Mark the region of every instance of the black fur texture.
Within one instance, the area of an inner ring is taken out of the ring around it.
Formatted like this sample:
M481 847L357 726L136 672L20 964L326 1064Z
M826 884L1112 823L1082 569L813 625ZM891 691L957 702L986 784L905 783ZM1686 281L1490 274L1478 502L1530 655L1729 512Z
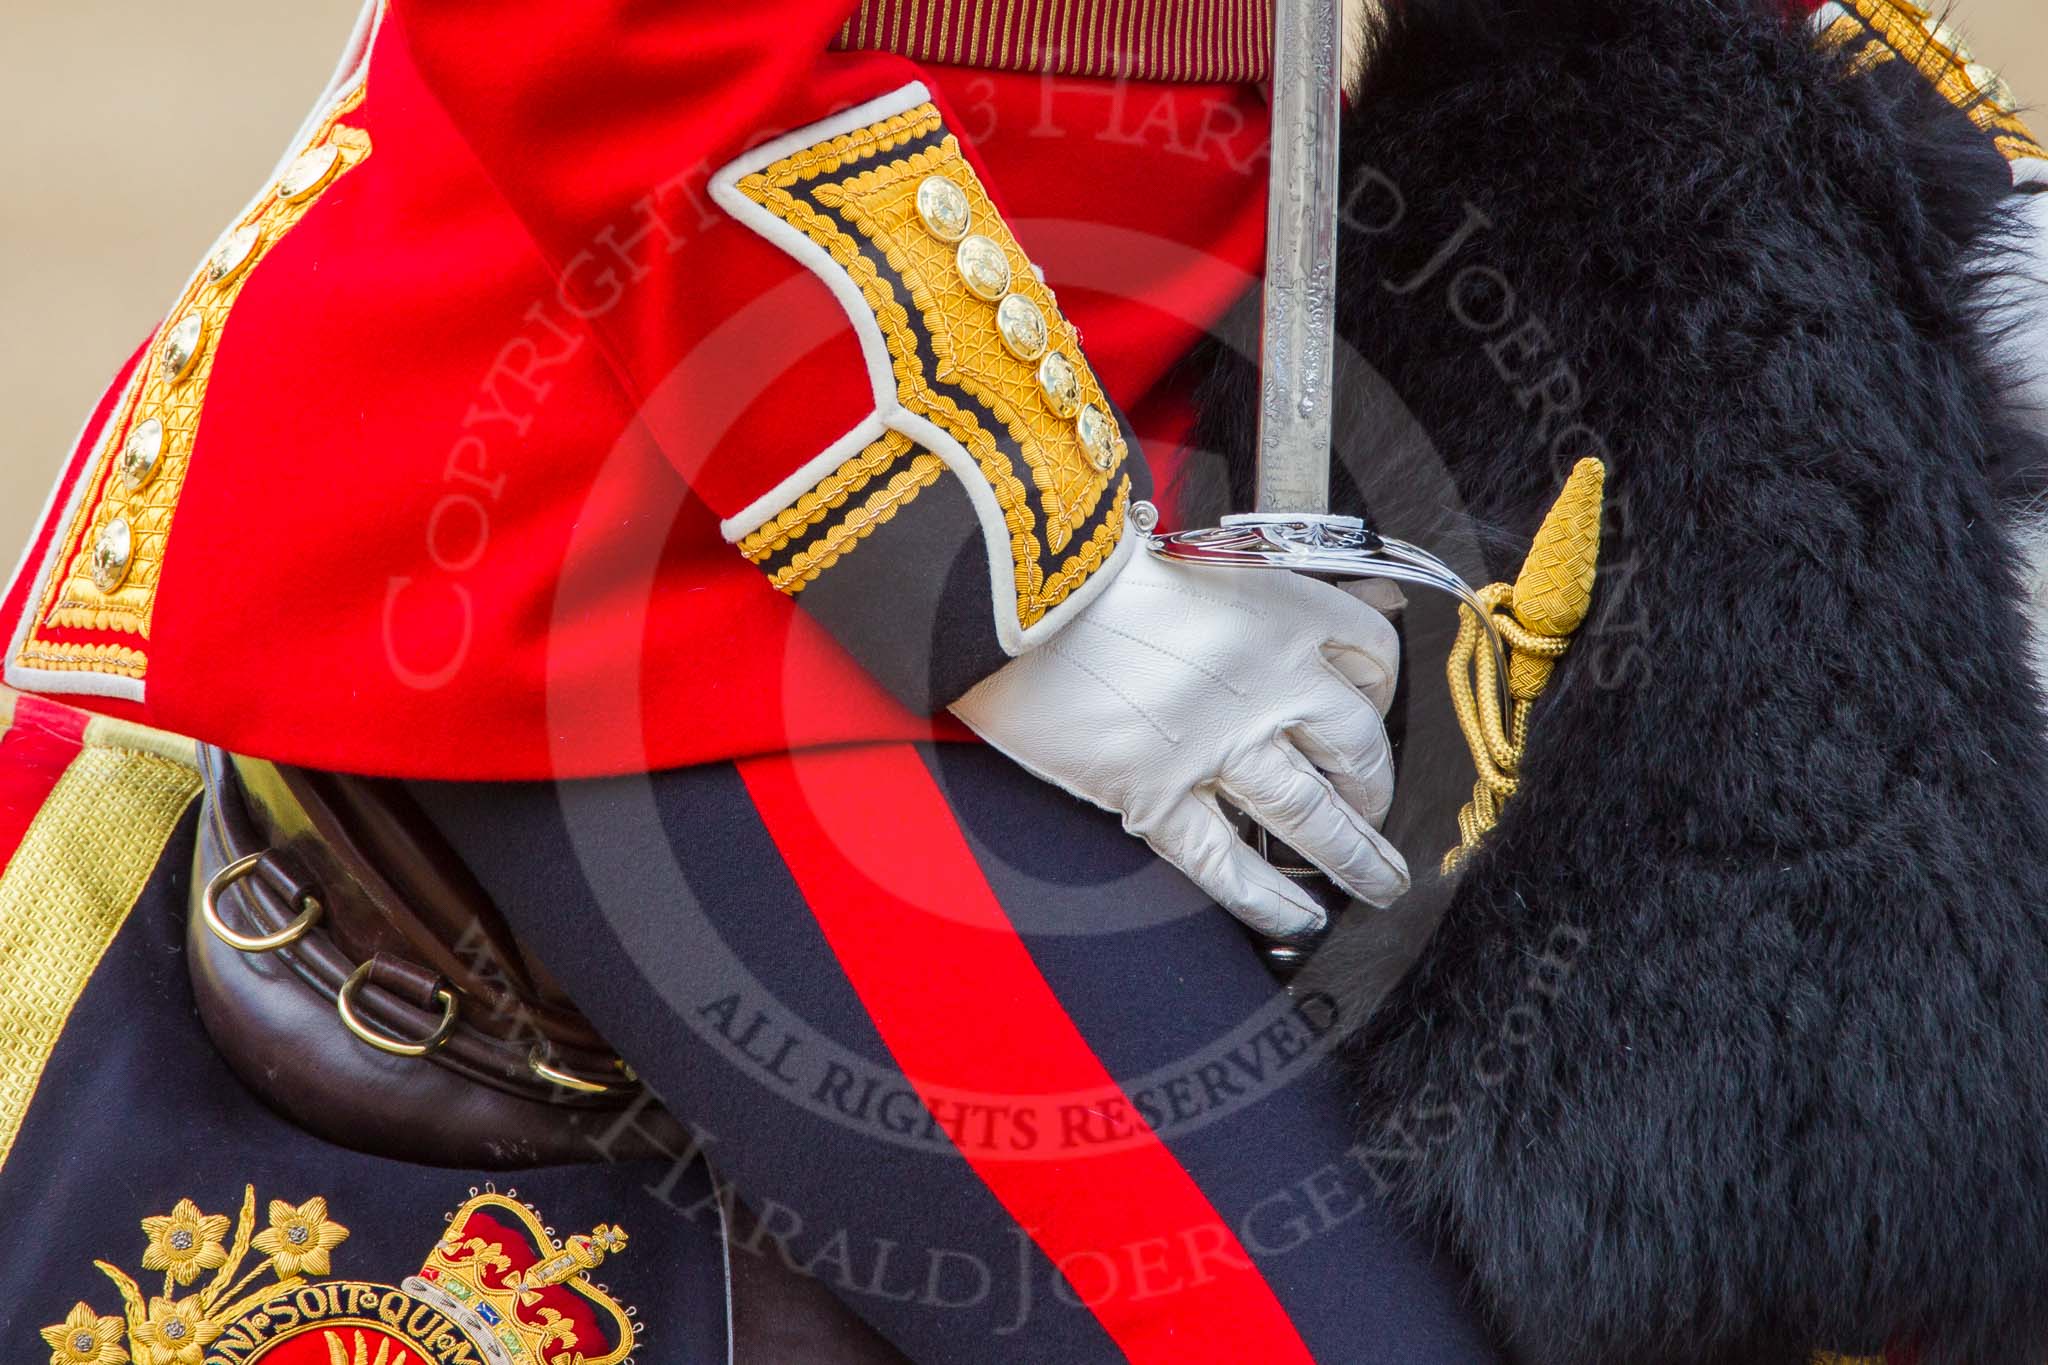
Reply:
M1609 461L1609 504L1594 615L1535 715L1521 790L1455 887L1435 936L1354 1042L1370 1165L1467 1267L1506 1347L1526 1365L1803 1365L1812 1351L1914 1346L1923 1365L2037 1365L2048 1356L2048 756L2018 608L2007 501L2048 458L2009 410L1984 319L2009 210L2006 170L1975 131L1902 62L1860 74L1774 8L1751 0L1577 0L1518 4L1409 2L1386 34L1343 146L1351 204L1342 261L1347 433L1365 447L1402 424L1425 433L1447 472L1439 511L1475 519L1495 577L1508 577L1573 459L1591 452ZM1206 448L1232 454L1242 499L1252 372L1218 359L1206 393ZM1383 476L1340 480L1339 509L1382 515ZM1416 654L1409 686L1438 689L1442 656ZM1578 402L1547 417L1538 384Z

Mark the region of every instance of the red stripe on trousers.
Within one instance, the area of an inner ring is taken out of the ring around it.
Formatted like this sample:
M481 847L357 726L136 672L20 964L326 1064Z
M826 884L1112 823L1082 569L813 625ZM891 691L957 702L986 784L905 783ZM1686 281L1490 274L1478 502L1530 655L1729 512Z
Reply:
M13 723L0 737L0 868L6 867L50 793L81 747L88 717L84 713L26 696L16 697Z
M936 1111L948 1091L1018 1098L1080 1092L1111 1096L1122 1092L1045 980L988 883L916 748L889 744L745 760L737 764L756 809L850 982L905 1076ZM1141 1365L1312 1365L1312 1358L1275 1294L1194 1180L1156 1135L1145 1133L1114 1148L1069 1158L1005 1158L994 1144L957 1143L975 1174L1069 1280L1126 1358Z

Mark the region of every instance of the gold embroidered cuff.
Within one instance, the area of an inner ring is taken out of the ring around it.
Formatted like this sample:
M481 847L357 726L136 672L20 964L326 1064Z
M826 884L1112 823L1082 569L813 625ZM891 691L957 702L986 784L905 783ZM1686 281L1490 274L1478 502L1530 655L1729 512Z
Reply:
M961 562L955 541L934 528L958 516L978 534L989 580L982 608L1000 658L1021 653L1079 609L1119 550L1129 501L1150 493L1150 480L1133 439L1082 352L1079 338L922 86L913 85L750 154L714 177L713 195L726 210L820 276L838 297L860 339L876 407L863 432L816 458L726 528L726 534L787 594L811 593L833 577L874 534L922 497L915 532L891 532L892 557L915 540L950 558L928 572L952 574ZM876 592L905 578L900 563L878 579ZM930 511L938 487L950 511Z

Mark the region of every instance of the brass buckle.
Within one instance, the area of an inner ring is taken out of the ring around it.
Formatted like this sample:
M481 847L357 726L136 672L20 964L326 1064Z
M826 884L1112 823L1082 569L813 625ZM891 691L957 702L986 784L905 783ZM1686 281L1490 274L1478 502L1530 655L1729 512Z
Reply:
M549 1050L544 1041L536 1041L529 1052L528 1065L536 1075L552 1084L576 1093L594 1095L611 1093L623 1087L614 1084L592 1080L572 1074L554 1066L548 1061Z
M370 958L358 966L343 985L336 998L338 1013L345 1027L359 1040L381 1051L401 1057L414 1058L424 1057L445 1043L456 1026L459 1007L455 993L447 986L436 987L435 996L442 1003L443 1014L439 1025L428 1037L416 1042L396 1038L371 1026L358 1016L353 1007L353 995L368 978L375 961Z
M299 915L282 929L264 935L247 935L230 928L220 914L219 899L229 888L252 872L268 854L267 850L239 858L223 866L208 881L201 895L201 913L207 928L221 941L244 953L257 954L271 952L287 946L302 938L321 917L324 908L317 898L306 896Z

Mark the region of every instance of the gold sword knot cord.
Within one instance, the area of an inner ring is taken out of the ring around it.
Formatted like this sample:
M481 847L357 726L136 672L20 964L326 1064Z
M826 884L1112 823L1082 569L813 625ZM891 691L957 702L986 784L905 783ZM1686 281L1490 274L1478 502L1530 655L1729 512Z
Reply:
M1598 556L1605 469L1599 459L1580 459L1541 524L1514 584L1496 582L1476 591L1507 651L1507 688L1504 702L1493 649L1480 647L1487 634L1472 606L1460 606L1460 626L1447 666L1453 708L1478 772L1471 801L1458 813L1460 844L1444 856L1443 868L1447 874L1496 826L1503 804L1517 789L1530 712L1589 609Z

